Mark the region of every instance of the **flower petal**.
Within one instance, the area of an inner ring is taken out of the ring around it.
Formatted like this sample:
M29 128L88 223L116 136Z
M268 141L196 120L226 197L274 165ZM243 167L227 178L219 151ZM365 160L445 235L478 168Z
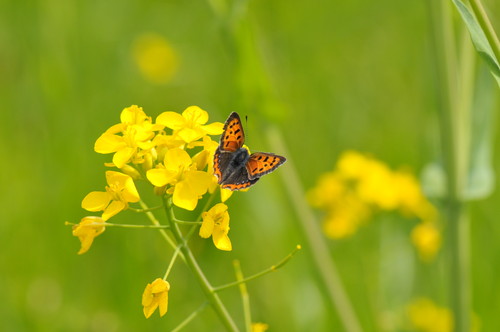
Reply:
M205 194L212 182L212 176L206 172L200 171L190 171L186 173L185 178L183 182L187 183L193 192L195 194L199 196Z
M112 198L112 196L107 192L94 191L86 195L82 202L82 208L83 208L89 211L99 211L104 210L109 203Z
M173 201L174 205L187 210L191 211L195 209L198 201L199 195L195 193L192 189L186 182L187 181L183 181L178 183L175 187L173 197Z
M208 120L208 113L197 106L190 106L183 111L182 115L190 124L195 125L204 125Z
M199 139L205 135L205 133L200 127L196 128L187 128L187 127L179 130L175 132L181 139L187 143L189 143Z
M214 232L213 236L212 236L214 244L219 250L230 251L232 250L232 245L230 240L227 234L220 233L218 232Z
M168 291L166 291L161 294L160 295L158 299L160 317L162 317L167 313L168 307Z
M139 194L135 186L133 179L130 177L126 180L122 194L123 198L128 202L137 202L141 199L140 198Z
M115 152L127 146L122 136L115 135L107 133L103 133L96 141L94 147L94 151L101 154L106 154Z
M106 221L110 218L126 208L126 203L125 203L121 201L112 201L105 210L102 215L102 220Z
M192 161L188 153L180 148L175 148L167 151L165 155L164 162L166 169L177 172L179 171L179 169L187 167L191 165Z
M203 238L208 238L212 235L214 227L214 220L211 214L207 212L203 212L203 222L200 228L199 235Z
M159 187L165 186L165 185L169 183L175 178L176 172L167 170L163 168L155 168L157 169L152 169L147 171L146 175L148 179L154 186Z
M202 128L207 134L212 135L219 135L223 132L223 128L224 124L220 122L213 122L215 123L210 123L212 124L202 126Z
M157 117L156 122L158 124L164 125L164 126L174 130L180 129L185 126L186 120L183 116L175 112L163 112Z
M143 107L138 107L137 105L133 105L131 106L126 108L122 110L120 117L121 123L129 125L140 124L142 124L147 118L147 117L142 108Z
M113 162L116 166L118 168L122 168L131 158L136 151L136 148L128 147L126 147L119 150L114 154L113 158Z
M225 202L226 201L232 196L233 192L233 191L229 189L224 189L222 187L220 192L221 194L221 202Z

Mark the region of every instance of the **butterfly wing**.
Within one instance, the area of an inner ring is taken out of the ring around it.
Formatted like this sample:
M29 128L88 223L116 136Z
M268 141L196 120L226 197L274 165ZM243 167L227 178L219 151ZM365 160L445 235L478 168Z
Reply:
M260 178L260 177L273 171L287 160L285 157L273 154L271 153L258 152L251 154L246 164L246 169L248 173L248 178L251 180Z
M249 179L247 171L245 167L241 167L233 175L230 182L228 183L221 184L221 188L228 189L232 190L232 191L244 189L249 187L256 183L259 179L260 178L250 179Z
M229 164L232 158L231 157L232 153L225 152L221 152L220 147L215 151L214 158L214 174L217 178L218 179L218 183L220 184L222 180L222 174L229 166Z
M220 144L219 148L223 151L232 152L236 151L242 147L244 143L245 139L244 133L241 121L239 116L236 112L232 112L226 121L223 129L223 133L220 140Z

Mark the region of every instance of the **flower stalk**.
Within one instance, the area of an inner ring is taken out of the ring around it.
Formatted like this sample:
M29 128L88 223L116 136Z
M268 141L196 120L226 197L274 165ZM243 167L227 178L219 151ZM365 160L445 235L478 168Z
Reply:
M279 262L277 264L273 265L268 268L257 273L251 276L220 286L213 288L214 292L218 292L232 287L237 286L257 278L274 271L286 264L295 254L295 253L301 249L301 245L297 245L295 249L289 254Z
M471 311L469 241L470 236L469 223L465 199L463 194L465 189L469 162L470 138L470 107L459 107L467 100L462 100L467 94L465 90L459 93L459 87L457 83L457 71L458 67L454 42L455 38L451 18L450 4L446 1L435 2L431 1L431 14L434 31L438 78L441 102L439 109L442 158L445 171L447 188L444 200L445 205L443 212L446 221L448 237L449 271L450 298L456 332L470 332L471 321L470 316Z
M229 331L239 331L232 318L220 298L216 293L210 283L205 276L192 252L187 245L186 241L176 222L175 224L172 208L172 201L171 197L164 196L163 200L168 222L175 239L180 246L181 253L184 255L186 263L198 281L209 302L225 327Z

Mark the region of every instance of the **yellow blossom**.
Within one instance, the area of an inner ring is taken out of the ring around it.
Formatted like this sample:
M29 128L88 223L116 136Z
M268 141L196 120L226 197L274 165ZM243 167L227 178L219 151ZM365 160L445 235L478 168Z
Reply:
M79 224L73 226L72 235L78 237L81 243L81 248L77 254L83 254L89 250L93 242L94 238L101 234L105 231L104 221L102 218L94 216L88 216L83 218Z
M442 239L440 232L434 223L430 222L423 222L415 226L411 233L411 238L412 242L418 250L419 256L422 260L426 261L430 261L434 258L441 246Z
M166 152L163 164L156 168L147 171L147 177L150 182L157 187L162 187L168 185L172 186L168 189L168 193L173 193L173 203L177 206L190 211L194 210L200 197L207 192L209 185L211 184L212 178L208 173L197 170L195 165L186 151L179 148L174 148Z
M324 210L325 214L323 229L327 236L336 239L353 235L363 223L377 211L397 211L408 217L417 218L425 222L415 228L412 234L412 241L419 251L419 256L425 260L431 260L440 248L441 236L437 227L438 214L436 209L425 197L417 180L414 175L406 171L393 171L385 164L371 157L355 151L346 151L340 156L335 169L320 176L315 187L308 191L307 198L311 206Z
M82 207L89 211L103 211L102 218L105 221L128 207L128 202L138 202L140 198L132 178L128 175L119 172L111 171L106 171L106 177L108 185L105 192L95 191L88 194L82 201Z
M178 69L179 65L179 59L174 48L169 43L165 38L157 34L150 33L139 36L135 41L133 47L133 54L135 62L144 78L153 83L158 84L165 84L172 80Z
M204 125L208 122L208 113L197 106L191 106L183 111L182 115L175 112L165 112L159 115L156 120L156 123L174 130L174 136L181 138L184 142L189 143L199 139L206 135L218 135L222 133L223 129L223 123L217 122L208 125Z
M313 207L322 208L327 208L332 205L337 203L342 198L345 193L345 187L346 185L342 178L335 172L329 172L324 174L320 175L316 186L307 192L307 197L308 201Z
M268 324L262 323L252 323L252 332L263 332L267 331L269 327Z
M142 163L144 159L144 155L150 153L150 149L155 145L151 141L155 134L154 132L163 128L163 125L153 125L150 117L146 116L141 107L133 105L122 111L120 117L121 123L113 126L98 138L93 149L98 153L104 154L113 153L113 163L116 167L121 168L128 162L138 163Z
M452 332L454 325L452 312L447 308L437 306L434 302L426 298L418 298L408 305L407 310L408 317L410 322L416 331L423 332Z
M218 203L208 211L202 213L203 221L199 234L202 238L207 238L211 236L216 247L221 250L230 251L232 250L231 242L228 236L229 229L229 222L230 218L227 210L228 206L222 203Z
M165 315L168 309L168 293L170 289L170 284L166 281L162 279L158 278L152 282L154 283L148 283L143 293L142 299L143 311L146 318L148 318L153 314L155 310L159 307L159 312L161 317Z

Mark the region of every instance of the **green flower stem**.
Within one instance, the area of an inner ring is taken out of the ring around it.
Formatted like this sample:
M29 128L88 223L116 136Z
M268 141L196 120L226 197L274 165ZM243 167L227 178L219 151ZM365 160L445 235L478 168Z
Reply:
M181 248L180 244L175 250L171 260L164 276L163 279L164 280L166 281L171 270L180 252L180 246Z
M430 1L433 27L435 33L435 44L441 103L439 108L440 116L440 129L443 160L447 178L447 190L445 201L444 215L447 223L447 247L450 258L449 281L450 287L450 297L455 323L455 332L470 332L470 294L469 233L469 221L467 217L462 195L466 181L469 162L468 157L470 134L466 124L469 110L459 106L463 101L457 97L467 94L458 94L456 52L451 15L448 1L443 0L439 2Z
M470 5L477 19L479 24L484 32L489 43L498 62L500 63L500 42L490 21L484 9L480 0L469 0Z
M269 127L266 134L268 143L273 151L279 151L287 156L287 164L278 172L283 178L283 182L286 188L285 192L289 194L292 205L295 209L300 221L312 255L313 261L326 288L329 298L336 309L345 331L350 332L361 332L362 329L344 288L333 259L329 254L329 250L316 218L304 199L305 195L298 176L298 173L294 166L290 153L288 153L281 133L277 128Z
M239 287L242 300L243 311L244 315L245 329L248 332L252 332L252 323L250 305L249 296L245 282L243 282L244 278L241 268L240 261L238 260L233 260L233 266L235 271L235 275L238 282L240 282Z
M301 245L297 245L295 249L278 263L275 265L273 265L266 269L253 275L237 281L220 286L213 288L214 292L218 292L247 282L262 276L268 273L276 271L279 268L286 264L295 254L295 253L301 249Z
M167 229L171 227L167 225L146 225L126 224L118 224L110 223L104 222L106 223L90 223L85 225L88 226L101 226L110 227L131 228L141 228L160 229ZM64 224L69 225L76 225L75 223L71 223L67 222Z
M182 225L192 225L197 226L195 225L200 225L203 223L199 221L185 221L176 219L172 220L177 224Z
M164 196L163 199L168 221L171 227L171 230L176 240L181 247L181 251L184 255L186 263L197 279L208 300L217 314L219 318L228 331L239 331L233 320L219 297L216 293L204 274L197 262L193 254L187 245L186 240L183 235L178 226L173 219L172 202L170 197Z
M128 207L128 211L129 210L133 212L139 213L143 213L152 211L161 209L164 207L162 206L158 206L156 207L145 209L138 209L130 207Z
M176 332L181 331L182 327L183 328L189 323L201 312L202 312L209 303L207 302L205 302L193 312L182 322L175 328L171 331L173 332Z
M169 236L165 230L166 229L159 229L159 231L162 236L171 247L175 250L177 247L177 245L173 239ZM148 218L152 223L153 225L158 226L156 227L162 226L151 211L144 212ZM141 200L139 203L144 210L149 210L148 206ZM183 260L186 261L186 259L183 253L181 251L180 255Z

